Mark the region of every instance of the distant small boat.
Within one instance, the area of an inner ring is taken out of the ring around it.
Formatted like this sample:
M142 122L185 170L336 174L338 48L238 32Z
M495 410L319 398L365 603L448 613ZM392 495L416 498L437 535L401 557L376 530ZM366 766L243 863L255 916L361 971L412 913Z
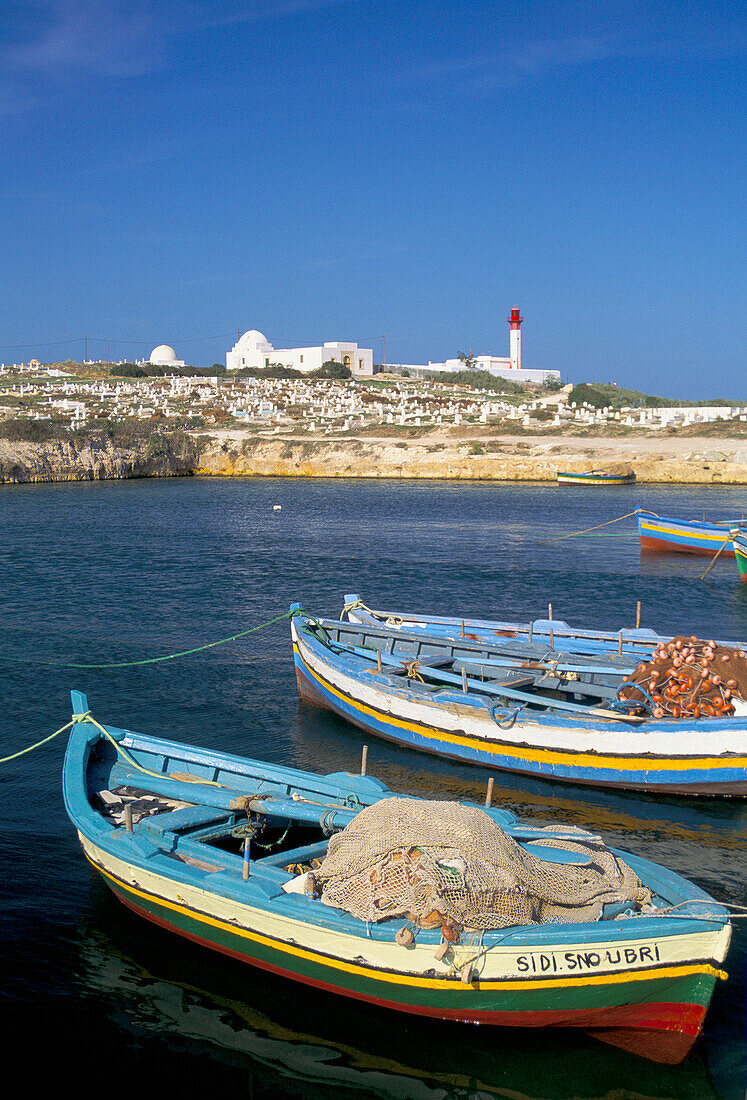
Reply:
M637 517L641 550L695 554L714 557L720 549L722 557L735 557L735 550L731 532L736 529L747 535L747 526L744 521L735 519L711 522L694 520L685 520L662 516L650 511L638 510Z
M578 472L558 471L557 480L559 484L567 484L593 486L602 486L630 484L636 482L636 476L632 468L626 465L602 469L598 469L587 472Z
M736 560L741 582L747 584L747 531L737 531L732 534Z
M453 1022L535 1028L574 1028L658 1062L674 1064L685 1058L700 1031L731 940L728 909L683 877L642 857L606 847L602 838L578 828L524 824L505 808L396 797L374 777L344 773L321 776L99 724L90 714L85 695L73 691L74 723L64 760L63 789L66 809L87 859L116 897L135 913L185 939L309 987L392 1010ZM422 917L402 910L422 897ZM384 830L360 827L373 814ZM486 862L477 851L497 852L501 859ZM510 883L485 892L482 880ZM455 820L461 832L433 826ZM402 827L415 842L402 848ZM402 867L418 870L414 879L401 874ZM466 918L450 916L455 905Z

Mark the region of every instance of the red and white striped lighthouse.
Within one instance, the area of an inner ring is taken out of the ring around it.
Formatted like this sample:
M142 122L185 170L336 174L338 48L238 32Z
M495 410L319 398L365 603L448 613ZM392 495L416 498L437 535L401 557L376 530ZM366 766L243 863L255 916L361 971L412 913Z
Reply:
M510 326L510 369L521 369L521 325L524 319L520 315L520 311L518 307L513 307L511 313L507 320Z

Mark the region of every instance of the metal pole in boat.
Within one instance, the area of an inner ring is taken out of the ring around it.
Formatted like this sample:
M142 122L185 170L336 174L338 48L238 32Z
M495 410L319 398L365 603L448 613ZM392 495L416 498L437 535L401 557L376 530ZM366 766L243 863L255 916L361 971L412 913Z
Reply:
M133 831L133 824L132 807L131 803L125 803L124 809L125 825L126 831L131 832Z
M636 625L636 629L640 628L641 616L641 602L640 599L637 603Z
M494 777L490 777L488 781L485 802L485 807L490 807L492 800L494 784Z
M243 868L242 871L242 876L244 880L248 880L249 876L249 861L250 839L249 833L244 838Z
M623 636L622 629L619 633L618 645L618 649L619 655L622 655L623 649Z
M463 666L462 671L462 688L464 693L467 693L468 689L467 682L467 673L465 668Z
M367 762L368 746L364 745L362 751L361 770L360 775L364 777L367 773Z

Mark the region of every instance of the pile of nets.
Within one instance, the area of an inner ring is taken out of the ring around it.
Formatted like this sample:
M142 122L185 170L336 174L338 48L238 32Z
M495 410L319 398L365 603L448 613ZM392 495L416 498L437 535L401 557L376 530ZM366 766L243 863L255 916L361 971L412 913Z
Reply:
M586 857L581 863L561 864L540 859L526 851L482 809L454 803L390 797L363 810L342 831L331 838L327 855L313 875L312 888L327 905L338 907L369 923L402 916L420 928L442 928L445 938L450 929L479 930L550 922L565 923L598 920L606 903L622 903L637 907L650 903L651 895L631 869L598 840L582 830L563 830L579 837L570 841L540 840L540 845L576 851Z
M654 652L651 660L640 664L619 693L619 698L631 704L640 704L641 712L651 711L654 718L705 717L727 716L734 713L733 697L747 698L747 663L744 650L719 645L714 641L703 641L694 636L679 636L666 643L661 643Z
M597 467L595 471L617 477L630 477L634 476L634 469L630 464L623 462L619 462L608 465L604 467Z

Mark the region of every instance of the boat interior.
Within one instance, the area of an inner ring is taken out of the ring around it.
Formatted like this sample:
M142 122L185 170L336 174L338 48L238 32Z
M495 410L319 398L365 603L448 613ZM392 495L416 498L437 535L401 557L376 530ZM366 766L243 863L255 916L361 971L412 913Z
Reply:
M129 835L129 842L146 860L156 855L182 863L182 872L211 888L235 894L244 879L261 898L281 900L293 907L308 900L308 872L313 872L326 855L330 836L345 827L363 807L392 794L374 777L344 773L316 778L282 769L262 765L238 772L229 767L214 766L214 759L177 755L162 749L182 750L176 743L158 741L155 752L147 739L127 732L124 753L103 737L92 742L86 773L86 800L103 833L114 838ZM553 846L552 842L601 841L597 835L560 826L544 827L518 821L510 811L490 806L489 815L530 854L551 864L589 864L589 854ZM658 869L646 875L656 909L686 899L671 882L658 877ZM320 918L333 925L348 926L353 917L324 905ZM635 914L611 905L605 907L600 920ZM386 921L373 934L378 938L392 936ZM123 731L110 730L121 743ZM316 786L309 785L310 778L319 779Z
M632 657L613 654L584 655L559 650L543 642L504 637L492 644L411 632L376 624L358 624L337 620L296 618L297 629L306 632L333 652L350 659L358 673L369 671L380 673L393 686L404 686L413 691L434 693L450 689L488 700L501 700L530 710L587 713L591 707L619 720L634 719L622 708L618 710L617 696L624 676L632 674L636 667Z

